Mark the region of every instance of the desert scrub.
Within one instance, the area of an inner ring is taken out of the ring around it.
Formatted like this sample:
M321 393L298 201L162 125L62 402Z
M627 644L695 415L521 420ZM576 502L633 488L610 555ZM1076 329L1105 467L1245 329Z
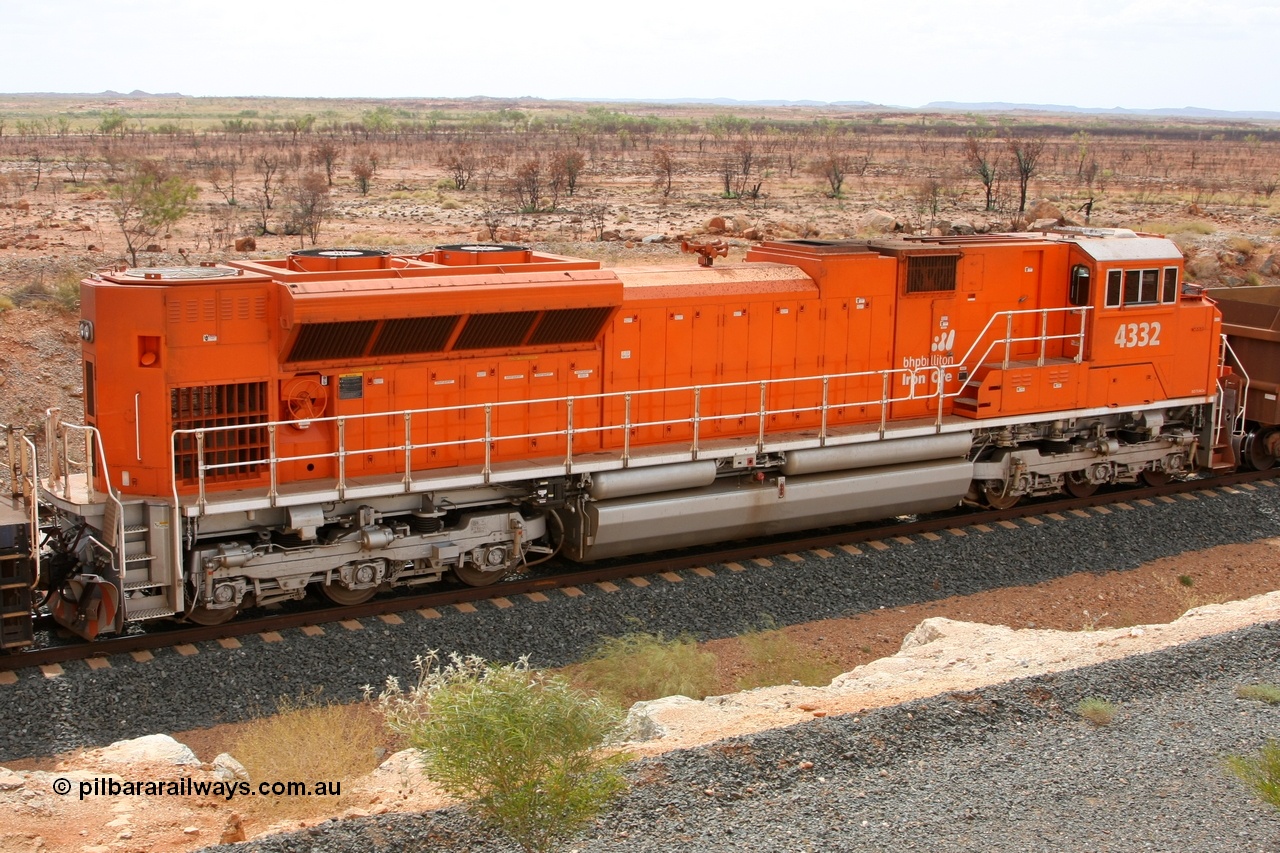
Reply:
M826 684L843 670L838 663L827 657L818 654L797 642L781 630L767 628L743 635L739 638L746 654L748 671L737 679L737 689L744 690L767 686L790 684L817 686Z
M579 687L597 693L625 707L640 701L678 695L700 700L717 688L716 659L712 653L700 649L695 639L687 635L669 639L660 634L632 633L619 637L606 639L599 644L589 659L570 668L568 676Z
M1113 722L1118 712L1117 706L1109 701L1095 697L1087 697L1078 703L1075 710L1077 715L1096 726L1106 726Z
M582 829L627 785L621 771L628 757L608 750L622 717L620 709L598 698L589 698L560 677L529 669L527 657L514 664L492 665L477 657L452 655L444 664L435 651L416 660L419 682L407 692L391 677L376 703L392 730L403 734L419 752L429 778L444 791L462 800L470 811L508 835L527 851L552 850Z
M276 715L261 718L246 725L229 752L247 771L253 783L278 781L339 782L355 779L375 769L392 741L378 716L363 705L344 705L319 702L315 696L280 700ZM257 796L249 799L254 809L270 816L316 814L332 809L338 801L337 797Z
M1216 227L1212 223L1199 220L1186 220L1173 222L1156 220L1132 227L1135 231L1166 235L1178 234L1197 235L1209 235L1216 232Z
M1252 788L1257 796L1273 806L1280 808L1280 743L1269 738L1265 745L1253 756L1228 756L1226 762L1229 770Z
M1249 685L1242 685L1236 689L1235 696L1241 699L1263 702L1271 705L1280 704L1280 686L1268 683L1260 683Z

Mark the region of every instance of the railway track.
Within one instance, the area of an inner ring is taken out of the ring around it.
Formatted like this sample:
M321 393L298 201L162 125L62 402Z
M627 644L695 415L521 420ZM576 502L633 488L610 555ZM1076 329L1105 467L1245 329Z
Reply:
M349 606L333 605L246 618L215 626L188 625L103 639L90 643L63 643L0 656L0 672L226 639L308 626L328 624L548 591L554 589L676 572L710 564L736 562L899 537L908 537L963 526L971 526L1121 503L1131 503L1258 482L1277 486L1275 470L1239 472L1220 476L1172 481L1158 486L1108 489L1086 497L1053 498L1024 502L1007 509L963 510L908 520L899 520L758 540L706 549L692 549L639 561L621 561L605 566L518 577L489 587L457 587L430 593L392 596Z

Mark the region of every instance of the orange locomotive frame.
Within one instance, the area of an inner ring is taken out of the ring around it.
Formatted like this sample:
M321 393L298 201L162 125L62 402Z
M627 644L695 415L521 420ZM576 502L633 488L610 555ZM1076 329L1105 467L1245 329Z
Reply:
M285 422L275 436L276 457L299 460L276 469L278 483L331 479L337 475L337 429L343 424L345 476L404 474L406 457L414 470L563 458L567 450L566 400L574 398L574 453L692 441L695 419L694 392L644 393L662 389L701 389L696 412L702 439L751 438L761 431L758 381L768 380L766 434L952 415L971 419L1137 405L1214 393L1219 324L1211 299L1181 292L1182 262L1175 249L1145 260L1089 256L1090 242L1008 236L851 244L765 243L750 250L745 266L603 269L597 264L510 248L501 259L455 247L412 258L353 252L342 269L325 257L234 263L209 270L235 274L190 280L103 275L84 284L87 424L102 427L104 449L129 493L167 496L174 487L187 494L197 487L195 441L180 434L171 464L172 431ZM268 481L266 429L250 426L223 432L203 454L206 490L245 488ZM484 404L544 401L490 410L490 446L484 446ZM421 411L407 437L402 415L406 410ZM629 414L619 394L634 393Z
M1058 233L845 241L770 241L749 248L744 262L711 265L723 246L696 246L701 263L619 269L515 246L446 246L416 256L357 250L302 250L285 258L168 269L106 270L82 282L85 424L48 423L48 461L37 465L34 443L13 469L50 549L41 574L56 619L87 638L155 617L220 622L243 608L302 596L312 588L339 602L362 601L383 589L455 578L480 585L557 553L585 560L953 507L964 499L1003 507L1027 495L1090 491L1105 483L1156 480L1201 466L1230 466L1238 442L1222 391L1221 319L1213 300L1183 282L1182 254L1170 240L1124 231L1065 229Z

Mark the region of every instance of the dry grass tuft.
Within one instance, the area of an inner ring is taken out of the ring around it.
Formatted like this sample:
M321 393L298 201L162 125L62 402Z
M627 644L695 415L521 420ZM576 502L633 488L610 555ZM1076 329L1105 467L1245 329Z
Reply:
M317 783L349 782L372 771L388 751L393 739L383 724L381 717L362 704L320 704L310 697L299 700L281 700L277 715L262 718L246 726L230 752L248 771L254 791L261 782L305 782L309 787ZM342 799L334 796L253 796L245 800L248 810L264 817L313 815L331 812Z

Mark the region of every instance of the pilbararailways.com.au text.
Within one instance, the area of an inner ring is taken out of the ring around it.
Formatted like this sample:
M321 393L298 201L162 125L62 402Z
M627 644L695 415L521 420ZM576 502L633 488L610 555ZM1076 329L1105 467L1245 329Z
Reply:
M311 783L298 781L253 783L246 781L227 781L195 780L189 777L175 780L159 781L122 780L112 777L98 777L73 783L70 779L59 777L53 781L53 792L65 796L78 787L79 800L100 796L156 796L219 797L229 802L236 797L265 796L341 796L341 781L319 781Z

